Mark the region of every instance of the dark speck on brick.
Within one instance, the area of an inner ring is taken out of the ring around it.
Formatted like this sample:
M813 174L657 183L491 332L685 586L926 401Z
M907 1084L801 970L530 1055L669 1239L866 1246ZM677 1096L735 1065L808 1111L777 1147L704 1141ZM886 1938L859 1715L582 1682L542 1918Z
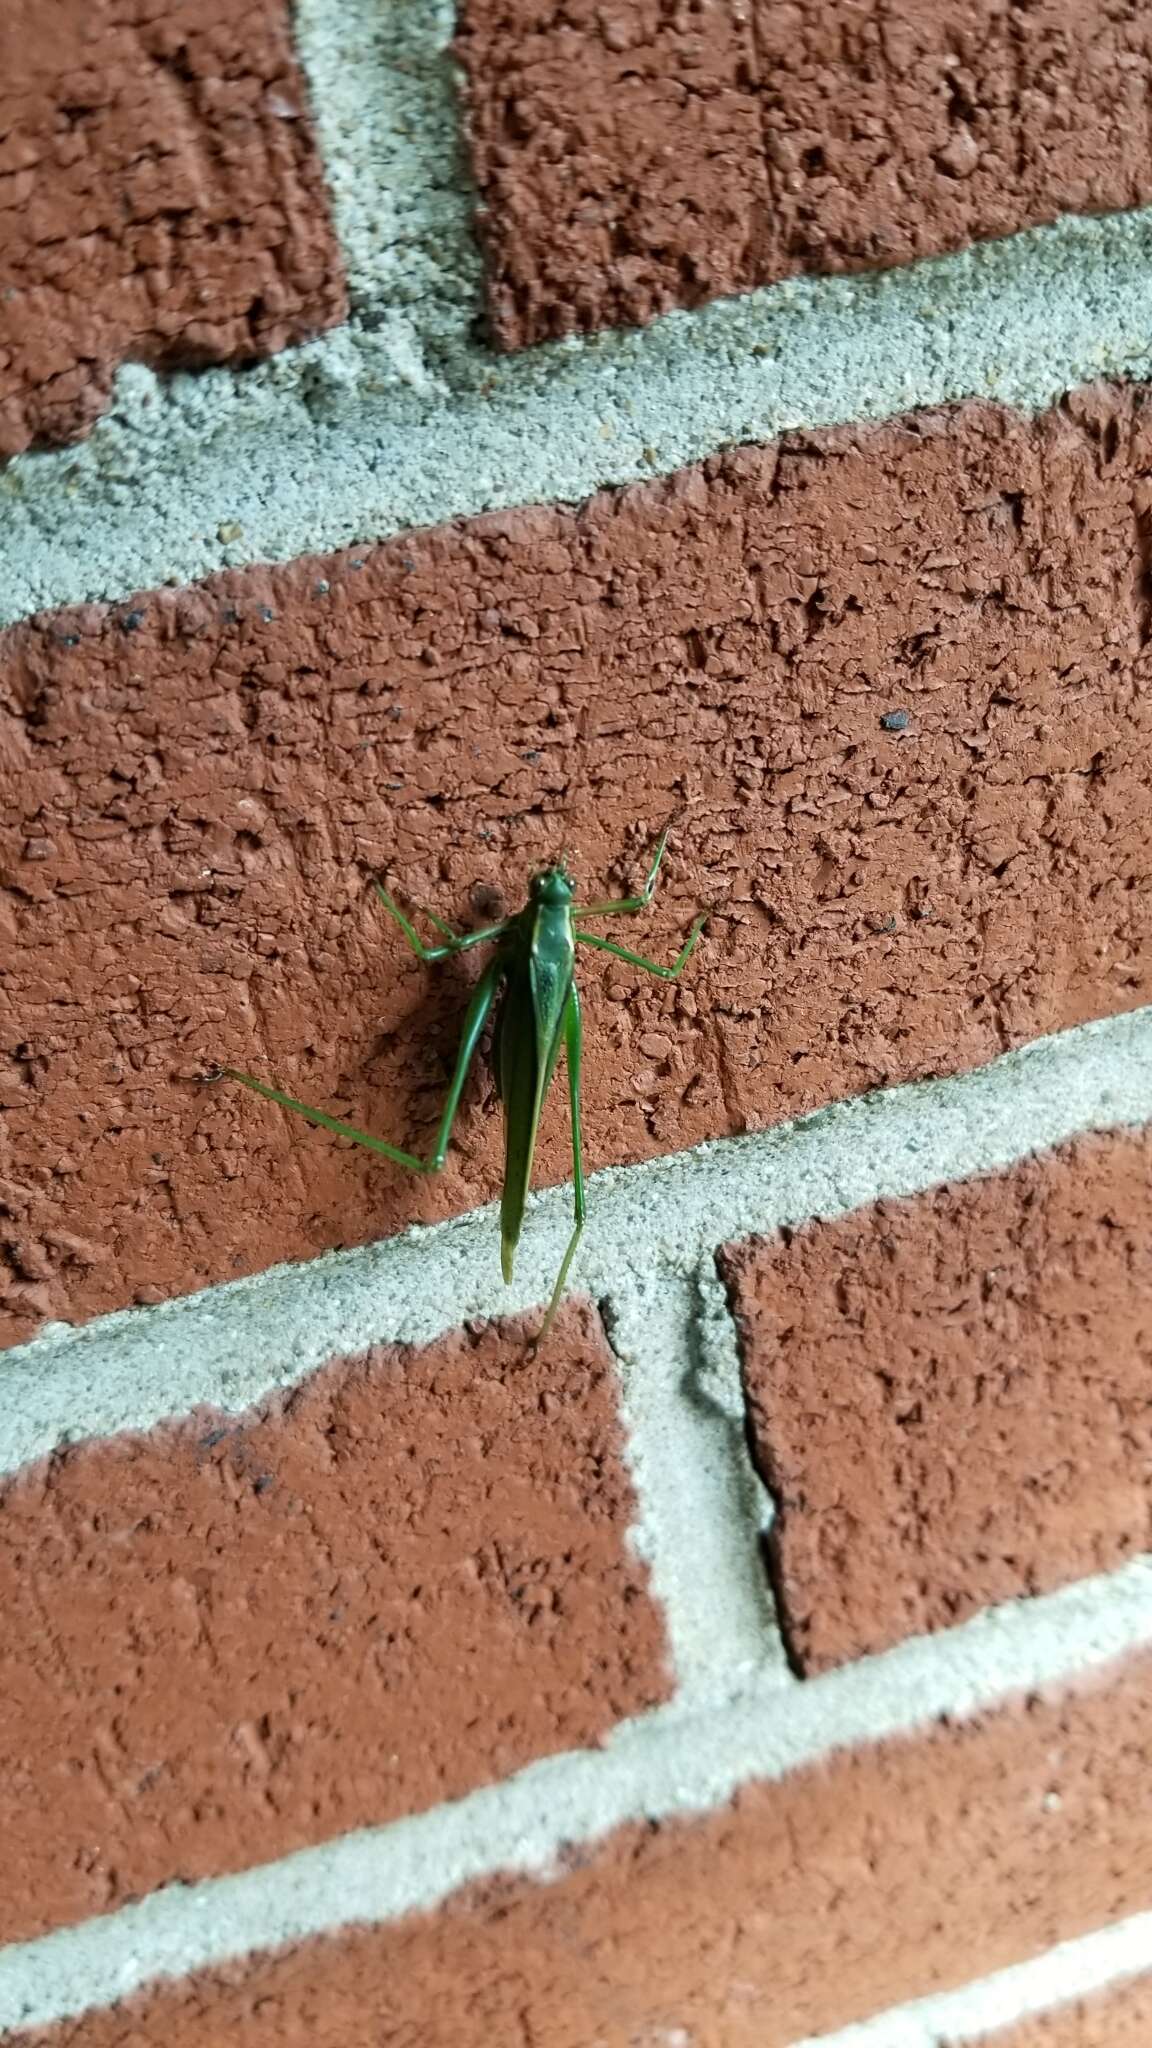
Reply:
M317 579L313 586L314 594L318 596L322 596L328 594L330 586L328 579Z
M121 629L126 633L136 632L142 623L145 615L144 610L138 609L131 611L122 617L120 621Z
M260 617L265 623L272 622L275 616L273 609L266 606L260 606Z
M68 649L80 645L80 639L77 634L65 632L59 632L54 636L60 644Z
M910 713L905 709L901 708L889 711L882 715L880 722L885 731L898 732L905 730L910 722Z
M220 615L221 621L226 624L235 624L239 622L239 613L233 606L225 606L221 608Z

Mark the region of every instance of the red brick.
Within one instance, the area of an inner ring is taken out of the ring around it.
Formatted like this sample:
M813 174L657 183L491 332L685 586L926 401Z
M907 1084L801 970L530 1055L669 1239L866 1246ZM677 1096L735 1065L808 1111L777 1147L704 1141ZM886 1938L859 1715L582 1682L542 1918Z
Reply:
M371 897L371 876L467 925L520 900L528 873L566 846L586 894L634 880L659 826L677 820L666 882L630 937L668 958L699 904L715 914L686 976L675 988L588 957L584 1115L589 1165L646 1158L796 1114L866 1088L967 1067L1042 1033L1149 1001L1152 946L1146 819L1152 716L1141 510L1152 451L1144 390L1091 391L1039 420L980 405L733 452L658 484L446 526L333 560L234 573L197 589L43 618L0 639L0 758L8 768L8 828L0 848L6 1333L167 1294L474 1206L499 1185L499 1114L486 1073L469 1090L446 1173L421 1181L202 1074L217 1060L259 1072L397 1142L424 1147L435 1127L472 967L422 968ZM557 1103L541 1138L541 1179L570 1174L567 1117Z
M953 1623L992 1604L1037 1593L1116 1564L1147 1547L1152 1428L1147 1395L1152 1364L1152 1280L1144 1253L1152 1223L1152 1133L1083 1141L994 1177L953 1185L728 1249L722 1258L738 1323L754 1452L778 1507L771 1540L783 1624L797 1663L808 1673Z
M1149 1665L1145 1659L1081 1688L1013 1703L972 1722L943 1721L919 1734L833 1755L823 1764L742 1791L729 1808L706 1817L629 1825L598 1846L571 1852L567 1872L550 1884L500 1878L391 1927L359 1928L157 1988L131 2003L31 2036L45 2048L168 2048L304 2048L477 2048L530 2041L541 2048L778 2048L1023 1959L1152 1902L1147 1721Z
M127 358L167 368L265 356L344 317L342 266L328 214L320 165L284 0L256 0L243 8L213 0L7 0L0 21L0 439L0 455L11 455L38 439L65 441L87 430L107 402L115 369Z
M468 69L472 158L483 198L477 221L486 247L489 308L496 337L505 347L620 321L642 321L679 303L692 304L746 287L756 272L754 249L769 206L750 16L739 5L668 9L646 4L606 10L595 0L566 0L562 8L535 0L464 0L458 48Z
M645 321L662 311L806 271L833 272L896 264L1073 214L1135 207L1152 198L1145 111L1152 80L1152 26L1135 0L1042 0L1023 9L1008 0L906 0L895 13L877 0L722 0L674 8L649 0L463 0L458 48L468 75L468 122L488 267L488 301L496 340L510 348L583 328Z
M1144 1975L1085 1999L1043 2013L1009 2028L964 2044L962 2048L1145 2048L1152 2037L1152 1979Z
M571 1306L538 1360L515 1323L445 1338L424 1350L383 1349L327 1367L299 1388L242 1417L206 1412L146 1434L84 1444L9 1482L0 1497L0 1717L5 1768L0 1784L0 1920L6 1941L108 1909L157 1885L230 1871L458 1796L541 1755L598 1741L619 1719L666 1695L661 1624L626 1540L634 1503L620 1457L613 1362L592 1312Z

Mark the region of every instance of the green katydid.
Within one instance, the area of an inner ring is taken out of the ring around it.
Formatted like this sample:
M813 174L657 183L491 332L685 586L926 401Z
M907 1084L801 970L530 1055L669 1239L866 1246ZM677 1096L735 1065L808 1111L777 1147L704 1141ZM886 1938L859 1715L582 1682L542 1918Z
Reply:
M676 960L666 967L581 928L587 918L636 913L650 905L669 834L667 826L660 837L644 886L636 896L576 906L573 882L562 860L533 876L525 907L498 924L460 936L431 912L428 919L444 937L444 943L426 947L402 910L378 882L376 892L419 960L434 963L488 942L497 949L476 983L466 1012L454 1069L432 1151L423 1159L364 1132L253 1077L227 1067L219 1071L266 1098L415 1172L430 1174L442 1169L466 1079L489 1014L499 998L492 1053L493 1065L505 1116L505 1164L500 1214L502 1273L509 1283L524 1214L542 1105L563 1050L567 1059L574 1185L574 1224L539 1335L542 1340L555 1317L586 1218L581 1142L581 1011L574 973L576 945L593 947L668 981L678 978L696 943L707 914L698 915Z

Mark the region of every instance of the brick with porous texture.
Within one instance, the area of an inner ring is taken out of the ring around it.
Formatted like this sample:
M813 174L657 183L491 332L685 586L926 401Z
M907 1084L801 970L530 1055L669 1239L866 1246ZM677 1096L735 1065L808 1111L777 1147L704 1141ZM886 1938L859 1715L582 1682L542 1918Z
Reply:
M220 0L4 0L0 31L0 455L12 455L36 440L62 441L84 432L106 405L117 365L128 359L166 368L262 357L338 321L346 312L342 271L285 0L255 0L241 9Z
M221 1873L455 1797L546 1754L591 1743L667 1693L661 1623L626 1539L634 1504L621 1458L613 1360L592 1311L569 1305L537 1357L516 1322L454 1334L418 1351L387 1347L329 1367L243 1416L207 1412L142 1434L84 1443L9 1481L0 1494L0 1743L6 1764L0 1779L0 1935L7 1941L109 1909L157 1885Z
M458 44L470 76L469 114L473 161L484 199L476 217L487 255L488 298L495 335L505 346L621 321L641 322L664 310L742 289L755 274L754 245L769 205L750 16L741 7L664 8L649 3L606 11L598 0L566 0L564 5L476 0L462 8Z
M982 1608L1109 1568L1147 1547L1152 1459L1152 1272L1146 1250L1152 1230L1152 1133L1087 1139L999 1174L874 1206L728 1249L720 1256L738 1325L754 1455L777 1504L770 1540L782 1622L796 1662L808 1673L963 1619Z
M696 0L672 7L650 0L463 0L457 46L468 75L467 110L493 333L508 348L585 328L646 321L658 313L795 274L888 266L1073 214L1128 208L1152 199L1145 115L1152 81L1152 24L1137 0L955 0L904 0L897 10L869 0Z
M771 197L767 276L893 264L938 253L979 238L1005 235L1064 213L1091 213L1139 205L1152 198L1152 172L1135 120L1152 84L1152 23L1134 0L1038 0L1023 8L1008 0L965 0L944 9L937 0L904 0L896 11L874 0L753 0Z
M956 2048L1146 2048L1152 2037L1152 1979L1144 1975L1069 2004L1035 2015L1006 2029L957 2042Z
M1034 419L980 404L731 452L659 483L449 525L329 559L235 572L198 587L46 616L0 637L0 758L6 771L0 851L0 1274L5 1336L210 1282L473 1207L499 1186L501 1122L484 1058L468 1089L444 1174L419 1179L205 1074L215 1060L259 1074L397 1144L424 1149L435 1129L477 956L431 969L414 960L368 886L384 874L402 899L475 927L522 901L528 874L566 847L585 898L638 881L660 826L675 821L667 867L651 912L614 932L667 960L701 905L713 913L702 943L676 986L583 952L587 1164L641 1160L797 1114L871 1087L959 1070L1044 1033L1147 1003L1152 982L1152 893L1146 848L1152 705L1145 567L1152 414L1145 389L1101 388ZM567 1114L550 1104L538 1148L541 1181L569 1178Z
M574 1847L552 1883L500 1877L390 1926L358 1928L156 1987L128 2004L20 2038L23 2048L216 2048L285 2048L483 2048L528 2040L540 2048L781 2048L932 1991L987 1974L1152 1903L1152 1794L1147 1766L1147 1658L1080 1685L1012 1702L969 1722L949 1719L903 1737L840 1752L772 1783L749 1784L728 1807L707 1815L631 1824L599 1843Z

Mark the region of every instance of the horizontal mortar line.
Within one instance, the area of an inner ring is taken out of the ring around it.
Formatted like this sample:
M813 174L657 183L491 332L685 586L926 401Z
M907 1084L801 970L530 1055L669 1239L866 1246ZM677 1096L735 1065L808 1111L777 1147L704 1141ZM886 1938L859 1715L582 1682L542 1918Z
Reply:
M1152 1121L1152 1006L1061 1032L948 1079L896 1086L833 1105L794 1122L631 1166L602 1169L589 1180L589 1220L572 1283L597 1300L651 1285L653 1273L693 1275L720 1244L999 1168L1081 1133ZM559 1186L533 1198L513 1284L500 1284L494 1205L353 1250L334 1252L146 1307L117 1311L78 1328L55 1324L29 1343L0 1354L0 1472L9 1472L84 1437L147 1427L205 1405L240 1413L276 1388L290 1386L334 1356L359 1354L374 1344L424 1345L472 1318L523 1313L547 1298L570 1228L571 1189Z
M984 2035L1031 2017L1053 2015L1075 2000L1120 1987L1152 1966L1152 1913L1141 1913L1050 1949L1033 1958L950 1992L936 1994L885 2012L865 2022L793 2044L793 2048L956 2048L956 2044L976 2043Z
M0 1951L0 2030L46 2024L125 1997L145 1984L356 1924L378 1924L437 1906L467 1884L507 1871L552 1880L563 1874L565 1851L594 1842L633 1820L666 1820L715 1810L746 1784L775 1780L839 1751L912 1733L942 1718L964 1719L1039 1689L1073 1682L1134 1652L1152 1651L1152 1560L1142 1559L1050 1595L1004 1605L939 1636L920 1638L784 1691L756 1680L729 1704L697 1714L666 1707L623 1725L600 1751L573 1751L532 1765L509 1779L412 1818L351 1834L234 1876L166 1888L118 1911Z
M16 458L0 478L4 530L0 621L55 605L123 595L255 561L282 561L500 507L582 500L600 487L654 479L734 443L766 441L789 429L873 420L975 396L1033 410L1087 379L1152 375L1152 207L1109 216L1075 217L886 272L794 279L689 311L669 312L644 328L577 337L500 357L446 329L435 350L435 375L396 356L396 338L371 315L259 366L158 377L137 365L120 372L114 406L82 446Z

